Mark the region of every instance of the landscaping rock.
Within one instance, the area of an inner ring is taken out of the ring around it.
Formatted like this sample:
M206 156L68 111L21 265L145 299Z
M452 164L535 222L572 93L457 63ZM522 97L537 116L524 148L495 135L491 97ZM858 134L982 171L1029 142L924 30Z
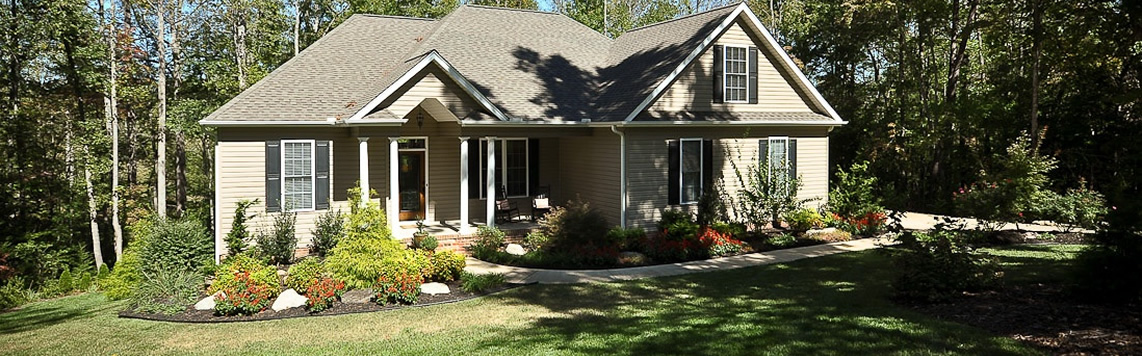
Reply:
M285 270L280 270L280 268L277 272L277 274L279 277L283 277L283 278L287 276L288 272Z
M195 304L194 307L195 310L212 310L215 308L216 304L215 300L215 296L211 295L213 296L208 296L204 298Z
M343 294L341 298L342 302L350 304L366 304L371 302L375 295L375 292L371 289L355 289L347 292Z
M442 283L432 282L434 283L428 283L422 284L420 288L422 293L425 294L435 295L440 294L449 294L450 290L448 286Z
M508 254L517 255L517 256L524 255L526 252L522 245L512 243L514 244L508 244L504 251L508 253Z
M275 311L281 311L287 309L306 306L307 298L299 294L293 289L287 289L286 291L282 292L274 302L271 308Z

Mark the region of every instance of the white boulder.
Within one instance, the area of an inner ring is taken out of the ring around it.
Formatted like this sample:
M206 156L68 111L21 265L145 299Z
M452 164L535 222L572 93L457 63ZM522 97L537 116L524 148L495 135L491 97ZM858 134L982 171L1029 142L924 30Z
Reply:
M342 302L350 304L365 304L371 302L375 294L372 289L355 289L347 292L343 294L341 298Z
M422 284L420 288L422 293L425 294L435 295L440 294L449 294L450 290L448 286L442 283L435 282L429 283Z
M278 297L274 302L271 308L275 311L281 311L287 309L305 306L308 300L306 297L299 294L293 289L287 289L278 296Z
M508 254L517 255L517 256L524 255L526 252L522 245L512 243L514 244L508 244L504 251L508 253Z
M212 310L215 308L216 304L215 300L215 296L211 295L204 298L195 304L194 307L195 310Z

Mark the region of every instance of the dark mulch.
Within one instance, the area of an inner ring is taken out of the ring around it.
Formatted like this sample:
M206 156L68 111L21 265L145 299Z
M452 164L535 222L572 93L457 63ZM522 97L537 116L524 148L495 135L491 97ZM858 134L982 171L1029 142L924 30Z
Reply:
M966 295L955 302L932 305L913 305L915 309L937 317L975 326L1043 348L1054 354L1063 355L1142 355L1142 306L1137 305L1127 306L1096 305L1077 303L1066 294L1062 286L1037 284L1036 285L1012 286L997 291Z
M497 288L478 293L469 293L460 288L460 281L446 282L449 287L451 294L437 295L421 294L417 303L409 305L380 305L374 302L358 304L335 302L331 308L316 313L312 313L303 308L292 308L277 312L269 308L256 314L245 316L216 316L212 310L199 311L190 306L184 312L172 315L157 314L138 312L133 309L128 309L120 312L118 317L162 321L192 323L214 323L260 321L315 316L326 316L394 310L451 303L472 299L523 286L524 284L509 283Z

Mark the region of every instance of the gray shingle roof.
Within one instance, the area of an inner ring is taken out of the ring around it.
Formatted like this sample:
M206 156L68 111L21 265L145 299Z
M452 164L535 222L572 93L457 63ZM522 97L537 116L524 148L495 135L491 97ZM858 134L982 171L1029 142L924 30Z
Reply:
M579 121L586 118L596 121L621 121L667 77L735 8L737 4L632 30L615 39L611 39L563 15L545 12L465 5L438 20L356 14L276 70L207 117L206 121L323 121L331 117L341 119L351 116L406 73L428 53L435 50L497 107L514 119ZM393 114L378 107L368 118L393 118ZM491 118L490 113L474 113L471 118Z

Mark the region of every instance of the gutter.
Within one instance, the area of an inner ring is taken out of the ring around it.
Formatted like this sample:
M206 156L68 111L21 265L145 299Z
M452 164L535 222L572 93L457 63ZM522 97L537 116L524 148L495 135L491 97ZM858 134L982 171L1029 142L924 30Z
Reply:
M627 202L628 198L627 189L627 160L625 138L625 134L621 131L617 129L617 125L611 125L609 130L620 137L620 195L620 227L625 229L627 225Z

